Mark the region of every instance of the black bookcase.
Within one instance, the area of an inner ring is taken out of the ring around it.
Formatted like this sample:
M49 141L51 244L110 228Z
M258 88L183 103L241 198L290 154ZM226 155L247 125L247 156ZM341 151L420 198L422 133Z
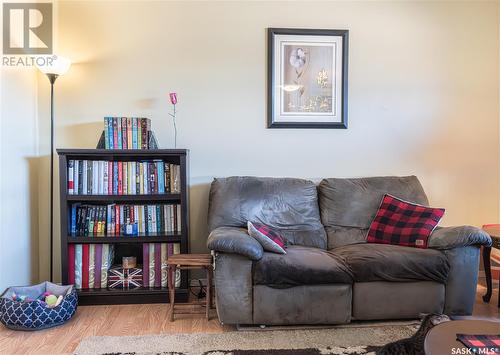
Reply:
M132 249L142 247L142 243L179 243L181 253L188 253L189 228L188 187L188 150L178 149L128 150L89 149L58 149L60 178L60 214L62 281L64 285L68 283L68 244L105 243ZM138 161L162 160L167 163L179 164L180 168L180 193L173 193L141 195L84 195L68 194L68 164L70 160ZM150 236L117 236L95 237L75 237L70 235L68 228L68 223L71 212L71 204L79 202L89 204L103 205L115 203L147 204L160 203L168 204L173 203L181 205L181 233ZM108 289L82 289L78 291L80 305L98 304L149 303L157 303L168 302L168 288L148 288L142 287L135 289L126 290ZM176 301L182 302L187 300L188 294L188 273L183 271L181 277L181 285L176 291ZM115 254L115 262L118 263L117 256Z

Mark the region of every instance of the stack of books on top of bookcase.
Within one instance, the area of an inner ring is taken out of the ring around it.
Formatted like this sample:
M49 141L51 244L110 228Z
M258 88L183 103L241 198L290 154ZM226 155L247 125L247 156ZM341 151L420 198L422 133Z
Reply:
M104 127L105 149L149 149L149 133L151 129L151 123L150 119L133 117L104 117Z
M112 195L180 193L180 172L179 165L164 162L160 160L148 161L113 161L91 160L76 160L70 159L68 162L68 194L99 195Z

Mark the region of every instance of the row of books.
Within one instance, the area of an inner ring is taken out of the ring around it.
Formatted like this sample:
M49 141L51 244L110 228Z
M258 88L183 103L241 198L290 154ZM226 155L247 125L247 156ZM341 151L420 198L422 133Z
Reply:
M180 193L180 165L169 163L160 160L136 162L122 161L73 160L68 160L68 194L73 195L126 195L147 194Z
M125 282L128 287L130 282L130 288L134 287L161 287L166 288L168 279L167 258L172 255L180 253L180 244L155 243L143 243L142 266L140 265L126 273L115 272L110 274L111 268L124 270L118 265L113 266L114 254L114 249L113 245L107 244L72 244L68 246L68 280L69 284L74 284L77 289L123 288L123 277L131 279ZM180 270L176 270L175 279L175 287L180 287L181 279L181 275ZM137 279L137 274L141 274L142 278ZM136 259L140 260L139 255Z
M149 132L151 129L151 123L150 119L133 117L104 117L104 125L105 147L107 149L149 149Z
M168 234L177 234L182 232L181 205L175 204L135 205L121 205L117 204L101 205L90 205L75 203L71 205L71 212L69 224L69 232L71 236L76 237L80 236L93 237L116 236L152 236Z
M143 287L167 287L168 272L167 267L167 260L169 256L180 253L180 244L167 243L143 243L143 262L142 266L143 270ZM175 281L175 287L180 287L181 277L180 270L176 270Z
M78 289L85 288L107 288L108 271L112 264L114 259L114 246L107 244L70 244L68 247L68 278L69 284L74 284Z

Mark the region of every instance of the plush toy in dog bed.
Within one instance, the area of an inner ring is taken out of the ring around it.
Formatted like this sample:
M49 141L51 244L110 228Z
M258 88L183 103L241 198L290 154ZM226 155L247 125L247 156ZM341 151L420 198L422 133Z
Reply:
M0 320L6 327L16 330L36 330L48 328L63 324L73 316L77 308L78 300L76 290L73 285L65 286L61 286L48 282L44 282L38 285L21 287L9 287L0 297Z

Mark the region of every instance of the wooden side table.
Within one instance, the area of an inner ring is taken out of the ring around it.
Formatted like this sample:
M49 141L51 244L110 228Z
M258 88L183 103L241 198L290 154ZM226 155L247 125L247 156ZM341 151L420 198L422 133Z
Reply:
M492 248L500 249L500 227L499 223L494 225L484 225L483 230L489 234L493 242L491 247L483 247L483 260L486 279L487 287L487 293L483 297L483 301L487 303L489 302L492 295L492 285L491 264L490 257ZM498 306L500 309L500 279L499 282L499 289Z
M209 321L209 312L212 307L212 291L213 265L212 256L209 254L173 254L167 259L168 275L168 283L170 307L169 317L171 322L174 320L175 304L175 273L177 269L181 270L200 269L206 270L207 277L206 298L206 302L194 302L182 303L182 306L204 305L206 310L206 317ZM181 305L177 305L178 308Z

